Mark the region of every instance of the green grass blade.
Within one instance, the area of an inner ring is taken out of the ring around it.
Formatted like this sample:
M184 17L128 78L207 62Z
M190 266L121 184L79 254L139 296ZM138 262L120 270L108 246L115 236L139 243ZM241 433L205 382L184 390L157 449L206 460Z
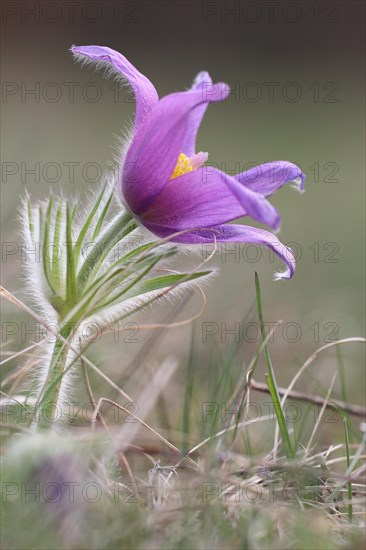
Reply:
M344 366L343 355L342 350L340 346L337 346L336 349L338 364L338 370L341 389L341 399L345 402L347 402L346 379Z
M273 402L276 415L285 451L287 458L293 458L294 454L290 437L281 405L277 388L276 384L270 374L266 373L266 380L270 393Z
M349 523L352 523L353 516L352 493L352 484L350 481L347 485L348 503L348 517ZM344 420L345 441L346 449L346 457L347 471L349 470L350 466L350 461L349 440L349 436L348 431L347 420L345 417Z
M274 406L280 431L285 452L288 458L293 458L295 453L292 444L290 436L281 404L281 401L270 356L268 345L265 342L264 349L266 362L268 370L268 374L266 375L266 379L270 392ZM260 285L258 275L259 274L255 273L255 281L257 305L259 321L261 330L262 340L266 342L266 334L263 315Z

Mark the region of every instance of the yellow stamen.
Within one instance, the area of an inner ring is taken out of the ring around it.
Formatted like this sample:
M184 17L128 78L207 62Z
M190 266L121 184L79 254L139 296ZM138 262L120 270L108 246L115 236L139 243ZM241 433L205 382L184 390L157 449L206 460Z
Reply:
M174 179L179 176L183 175L193 170L193 167L191 166L189 158L183 153L181 153L178 158L178 160L174 170L170 178L170 180Z

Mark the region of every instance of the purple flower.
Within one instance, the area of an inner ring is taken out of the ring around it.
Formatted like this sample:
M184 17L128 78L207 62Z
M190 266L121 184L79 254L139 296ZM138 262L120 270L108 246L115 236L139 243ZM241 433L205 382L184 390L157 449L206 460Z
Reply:
M286 263L287 269L283 274L277 274L277 278L289 278L294 274L295 260L290 249L285 246L271 232L248 226L226 223L244 216L249 216L275 230L279 229L280 219L278 211L268 202L267 197L288 182L294 182L299 190L303 191L304 177L299 167L286 161L270 162L232 176L210 166L204 166L209 154L195 150L196 135L208 104L225 100L229 94L229 87L222 83L214 84L206 71L199 73L189 91L170 94L159 100L157 93L152 83L143 75L121 54L107 47L91 46L72 47L73 53L79 58L90 60L103 65L129 81L136 97L136 111L133 136L124 160L121 185L122 194L128 208L148 230L160 237L166 237L174 233L185 230L184 234L172 239L176 242L191 244L218 242L232 242L253 243L269 247Z

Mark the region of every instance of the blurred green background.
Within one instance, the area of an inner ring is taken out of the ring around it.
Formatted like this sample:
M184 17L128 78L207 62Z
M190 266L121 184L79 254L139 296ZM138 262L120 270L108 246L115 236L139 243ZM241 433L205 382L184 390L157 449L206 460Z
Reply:
M260 273L266 321L292 323L284 336L280 329L271 348L279 382L285 384L312 351L335 337L363 336L364 328L365 239L364 234L364 76L363 29L364 7L363 2L243 2L158 1L145 0L133 2L7 2L2 13L3 40L1 229L3 243L20 242L17 208L26 188L35 200L61 188L67 196L96 187L97 166L106 171L118 154L118 138L133 118L133 97L110 79L74 63L68 50L71 45L102 44L120 51L154 82L160 96L189 87L198 70L208 70L215 81L226 81L234 91L226 103L211 105L198 135L198 149L210 152L209 161L228 171L272 160L286 160L298 163L308 177L304 196L285 187L271 199L281 212L283 220L280 238L284 243L297 243L300 255L294 280L273 283L272 274L281 267L264 249L259 262L250 261L251 253L215 258L221 272L206 290L208 305L202 318L195 325L195 338L202 368L209 377L209 354L235 342L235 336L228 335L225 344L222 332L202 343L202 322L225 323L228 329L241 322L254 301L254 270ZM121 342L112 346L110 337L92 348L95 358L113 375L119 374L151 335L141 332L135 345ZM155 340L152 354L145 361L156 361L174 353L186 364L192 331L187 327L169 331ZM363 400L365 376L362 345L354 343L344 347L348 389L356 401ZM20 253L2 257L2 284L24 300ZM336 364L334 348L320 357L316 365L316 375L326 387ZM29 319L3 300L3 322ZM141 321L162 320L170 305L145 313ZM177 318L186 318L200 308L200 297L195 296ZM254 343L243 341L243 358L252 357ZM69 163L75 163L75 178L70 178ZM39 162L39 176L28 172ZM25 347L19 342L8 347ZM192 260L183 258L183 265Z

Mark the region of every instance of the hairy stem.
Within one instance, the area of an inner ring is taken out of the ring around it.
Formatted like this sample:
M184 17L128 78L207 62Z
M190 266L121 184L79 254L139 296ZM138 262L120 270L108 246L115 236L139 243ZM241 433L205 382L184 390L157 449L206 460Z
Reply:
M51 428L60 420L58 408L58 404L63 375L66 362L69 351L69 346L60 339L56 339L50 362L49 370L45 385L42 390L43 393L40 399L38 408L39 412L39 419L37 423L37 429L40 430ZM69 339L73 332L74 328L70 322L60 328L60 336L64 339Z
M67 309L60 320L61 325L60 336L55 343L49 367L47 378L38 401L38 409L39 419L37 423L37 430L51 428L61 420L58 408L62 380L65 373L65 367L70 349L66 341L71 339L83 317L82 311L72 318L72 322L66 322ZM136 223L130 213L124 213L118 217L94 243L93 247L84 262L77 276L75 292L69 306L74 307L92 281L109 252L129 233L137 227Z

